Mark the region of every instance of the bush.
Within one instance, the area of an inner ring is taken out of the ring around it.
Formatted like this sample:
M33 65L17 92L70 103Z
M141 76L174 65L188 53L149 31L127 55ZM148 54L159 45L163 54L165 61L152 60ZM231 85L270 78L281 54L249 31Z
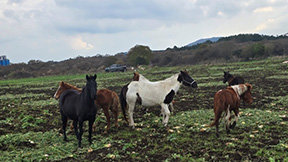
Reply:
M129 64L134 66L139 65L148 65L150 63L152 56L152 52L148 46L138 45L136 45L136 46L130 49L127 55L128 56L128 60Z

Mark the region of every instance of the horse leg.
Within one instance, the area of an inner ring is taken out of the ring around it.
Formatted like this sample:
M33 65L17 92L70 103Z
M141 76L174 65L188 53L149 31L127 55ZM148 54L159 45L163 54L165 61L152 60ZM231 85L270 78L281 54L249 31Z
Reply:
M161 110L162 120L164 123L165 117L165 115L163 107L161 105Z
M217 109L216 110L214 113L215 113L215 118L214 122L215 120L216 132L216 136L219 137L219 121L221 117L222 111Z
M135 104L135 102L130 103L128 104L129 106L128 110L129 114L129 126L131 126L134 130L135 126L134 119L133 120L133 115Z
M215 123L216 129L216 136L219 137L219 122L217 122Z
M89 133L88 140L91 145L92 143L92 137L91 139L92 135L92 127L94 123L95 119L95 117L94 117L90 119L89 122Z
M62 115L61 114L62 122L62 127L64 139L64 141L67 141L66 131L67 121L68 120L66 116Z
M107 133L110 128L110 116L108 108L109 109L107 106L103 106L103 110L106 117L107 122L107 126L105 132L103 133Z
M164 111L165 119L163 121L164 126L167 126L169 118L170 112L168 106L168 105L163 103L162 105L161 103L161 106Z
M74 127L74 125L72 121L70 125L70 130L72 131Z
M174 107L172 102L169 104L171 108L171 113L175 112L174 111Z
M73 120L73 125L75 134L77 138L78 139L79 139L78 128L77 124L79 123L75 120Z
M114 114L115 126L117 129L119 127L118 122L118 114L119 116L118 106L116 105L112 105L111 108L112 113Z
M81 147L81 143L83 132L83 120L79 120L79 132L80 130L79 134L78 143L78 147Z
M239 114L239 109L234 109L233 111L235 115L235 119L232 125L229 126L231 127L229 128L234 129L236 125L237 120L238 122Z
M230 105L228 105L228 106L225 119L226 126L226 130L227 134L230 133L230 127L229 129L230 123L230 119L231 121L230 116Z

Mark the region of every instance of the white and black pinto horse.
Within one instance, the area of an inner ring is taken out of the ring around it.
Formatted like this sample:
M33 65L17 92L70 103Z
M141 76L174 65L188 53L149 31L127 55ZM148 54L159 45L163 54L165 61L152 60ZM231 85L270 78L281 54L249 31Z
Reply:
M133 117L134 108L136 103L138 103L144 106L152 106L161 105L161 112L163 115L163 122L164 126L167 126L169 118L170 112L167 106L172 102L173 98L179 89L182 84L191 87L196 88L197 84L195 80L191 78L186 71L179 71L181 72L176 74L164 80L156 82L145 82L133 81L123 87L120 94L121 107L124 112L128 104L129 120L129 126L135 128Z
M134 72L133 81L145 82L153 84L152 83L154 82L152 82L145 77L141 74L137 73L139 72ZM173 101L171 101L169 105L171 109L170 108L171 114L174 110Z

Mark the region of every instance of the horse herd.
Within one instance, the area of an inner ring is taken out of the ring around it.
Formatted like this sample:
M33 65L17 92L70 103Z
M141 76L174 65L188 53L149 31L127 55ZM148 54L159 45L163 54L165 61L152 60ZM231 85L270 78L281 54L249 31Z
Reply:
M59 99L59 104L62 122L64 141L67 141L66 130L68 118L74 121L70 129L74 128L75 134L78 140L78 147L81 147L81 143L83 131L83 122L88 120L89 124L89 134L88 139L91 145L92 141L92 130L96 127L94 123L98 108L98 107L102 108L107 120L107 126L104 133L108 132L110 128L110 117L109 108L113 115L115 120L115 126L118 127L119 104L121 107L124 120L128 123L130 127L135 128L133 116L134 109L136 104L139 104L143 106L161 106L162 121L165 127L168 123L170 114L170 110L173 111L173 99L179 89L183 85L187 87L197 88L197 83L185 70L173 75L166 79L159 81L152 82L139 73L135 72L132 81L122 87L119 97L116 92L106 89L97 90L96 74L93 76L86 75L86 83L85 87L81 89L67 83L61 81L57 90L54 95L54 98ZM235 77L228 72L224 72L224 78L223 83L228 82L229 86L225 89L220 90L214 94L214 121L208 126L216 126L216 135L219 137L218 129L220 120L224 111L225 116L226 132L228 133L234 128L239 117L239 113L240 99L247 103L251 104L253 100L251 95L252 85L245 83L243 77ZM231 114L233 110L236 119L231 123L232 118ZM126 114L127 109L128 111L129 120L127 119Z

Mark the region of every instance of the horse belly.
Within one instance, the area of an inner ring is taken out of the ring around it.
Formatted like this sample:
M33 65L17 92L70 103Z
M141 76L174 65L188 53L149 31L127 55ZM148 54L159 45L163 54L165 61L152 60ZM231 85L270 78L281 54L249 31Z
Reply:
M157 102L152 99L144 99L146 100L142 100L142 105L145 106L152 106L159 105L161 104Z

